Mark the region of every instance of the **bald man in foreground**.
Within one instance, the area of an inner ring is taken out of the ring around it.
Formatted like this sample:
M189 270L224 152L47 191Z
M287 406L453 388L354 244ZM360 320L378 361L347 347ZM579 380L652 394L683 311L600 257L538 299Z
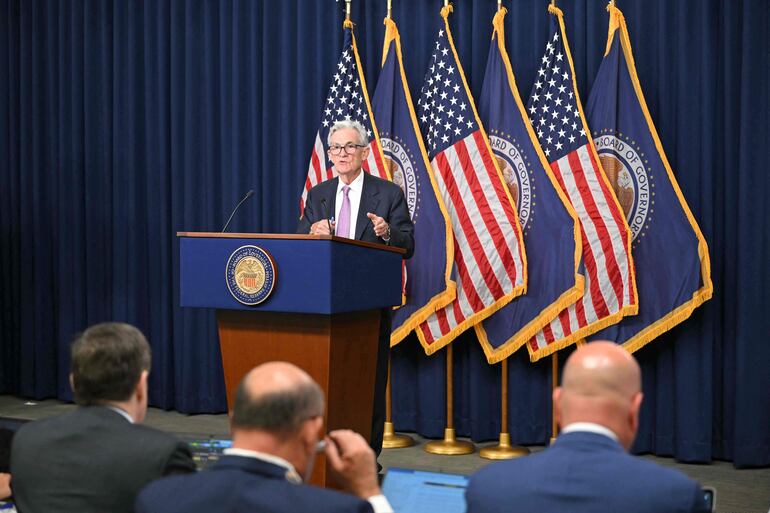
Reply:
M232 446L211 468L194 475L162 479L151 484L140 493L136 505L136 512L149 513L269 512L273 513L318 512L392 513L392 509L380 490L377 480L374 454L363 437L349 430L331 431L326 438L325 452L334 477L349 494L303 484L310 478L318 449L323 426L324 400L322 391L309 375L294 365L283 362L271 362L256 367L245 376L238 388L231 418Z
M559 512L626 513L708 512L700 485L679 472L627 454L636 435L642 398L640 369L636 361L626 350L611 342L593 342L578 349L568 359L563 373L562 386L553 391L555 415L562 431L554 444L543 452L524 458L489 465L472 476L466 494L469 513L526 512L551 513Z

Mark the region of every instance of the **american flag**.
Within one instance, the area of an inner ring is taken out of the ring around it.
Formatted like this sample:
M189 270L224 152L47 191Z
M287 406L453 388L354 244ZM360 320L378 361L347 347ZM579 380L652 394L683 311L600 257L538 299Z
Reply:
M481 125L452 42L448 21L449 7L441 11L445 27L439 31L418 104L418 115L432 168L451 221L454 235L454 261L453 278L457 284L457 298L446 307L438 310L417 327L418 337L429 354L448 344L464 330L473 326L525 291L526 262L523 247L521 229L512 200L497 167L485 133Z
M384 179L390 179L384 164L375 124L371 112L371 108L351 23L345 21L345 36L342 53L336 67L334 76L322 112L322 122L317 132L306 179L300 202L300 212L304 211L304 204L308 191L317 184L337 176L332 163L327 154L327 138L329 130L338 120L352 120L360 122L366 129L368 134L370 151L367 159L362 166L365 171Z
M548 325L529 341L530 357L535 360L620 320L624 315L635 314L638 308L633 263L631 257L630 232L624 216L599 163L594 149L587 136L589 132L582 116L576 87L573 78L573 66L564 32L562 13L558 8L549 7L552 14L550 35L527 106L527 111L543 150L562 190L566 193L580 220L583 243L583 261L586 277L585 292L582 299L565 309Z
M373 112L378 124L380 139L393 181L402 188L414 225L415 254L405 262L404 276L408 275L405 285L405 303L393 312L391 330L391 346L397 344L438 309L452 302L455 298L456 284L450 279L453 265L453 240L451 224L435 180L423 141L405 74L399 34L395 20L385 18L386 31L383 54L383 67L372 97Z

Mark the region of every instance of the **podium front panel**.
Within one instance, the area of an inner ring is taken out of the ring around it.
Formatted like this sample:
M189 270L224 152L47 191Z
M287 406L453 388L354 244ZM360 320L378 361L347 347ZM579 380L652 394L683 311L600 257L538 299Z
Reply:
M328 239L221 238L217 237L180 237L180 304L184 307L199 307L236 310L328 314L375 309L398 305L401 301L401 255L394 252ZM228 291L226 269L230 256L239 248L248 245L257 246L268 253L274 262L276 278L273 293L262 303L252 307L241 303Z

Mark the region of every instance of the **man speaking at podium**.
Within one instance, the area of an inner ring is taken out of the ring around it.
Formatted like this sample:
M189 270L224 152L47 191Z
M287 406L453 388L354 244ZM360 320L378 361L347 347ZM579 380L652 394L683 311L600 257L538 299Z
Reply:
M413 225L402 190L395 184L363 172L362 165L369 153L368 140L365 128L359 122L344 120L333 124L328 136L328 153L338 177L318 184L308 192L304 212L299 222L297 233L321 235L334 235L362 241L385 244L405 249L404 259L410 258L414 250ZM370 444L378 456L381 450L385 411L385 398L391 322L390 311L386 309L381 316L375 390L373 401L373 423Z

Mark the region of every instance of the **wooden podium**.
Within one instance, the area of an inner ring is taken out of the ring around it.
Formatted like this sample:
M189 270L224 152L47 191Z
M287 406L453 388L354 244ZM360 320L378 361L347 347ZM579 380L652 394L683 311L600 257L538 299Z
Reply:
M216 308L217 318L228 405L231 410L237 385L248 371L260 363L277 360L289 361L304 369L319 383L326 397L325 429L350 428L369 439L371 427L380 316L381 309L401 304L401 249L333 236L179 232L180 250L180 304L184 307ZM274 263L275 277L272 293L260 305L248 306L238 301L227 286L226 271L231 255L243 246L255 246L266 252ZM324 457L320 455L316 462L311 482L322 486L333 485L329 480Z

